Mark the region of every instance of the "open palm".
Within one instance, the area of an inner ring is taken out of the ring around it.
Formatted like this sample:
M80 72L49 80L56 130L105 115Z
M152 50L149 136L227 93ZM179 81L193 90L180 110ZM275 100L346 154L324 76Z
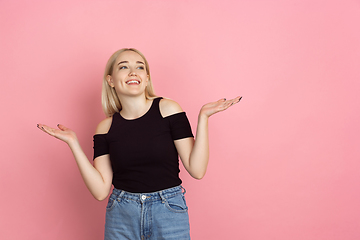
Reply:
M208 117L218 112L223 111L227 109L231 106L237 103L241 100L242 97L236 97L236 98L228 100L224 99L221 99L215 102L212 102L204 105L201 109L200 114L202 114Z
M77 139L75 132L70 129L65 127L65 126L58 124L58 129L52 128L48 126L42 124L38 124L38 128L52 136L67 143L68 144L73 141Z

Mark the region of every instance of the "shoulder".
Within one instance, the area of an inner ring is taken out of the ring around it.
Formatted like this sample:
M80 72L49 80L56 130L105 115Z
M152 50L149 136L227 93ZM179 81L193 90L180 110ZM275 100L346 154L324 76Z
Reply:
M183 111L180 105L176 102L172 100L167 98L164 98L160 100L159 106L162 117L166 117Z
M112 117L109 117L101 121L98 125L96 129L95 134L105 134L109 131L112 121Z

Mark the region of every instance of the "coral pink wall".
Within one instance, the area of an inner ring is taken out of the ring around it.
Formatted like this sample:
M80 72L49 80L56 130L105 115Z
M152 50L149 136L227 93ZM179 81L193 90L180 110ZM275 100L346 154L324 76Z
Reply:
M83 183L70 151L65 144L46 135L35 127L40 122L54 126L61 123L75 130L87 155L92 158L92 136L98 122L104 118L100 103L101 78L106 61L115 50L124 47L139 48L149 59L156 92L179 102L187 113L195 131L198 110L204 103L226 97L244 96L241 103L210 120L211 158L207 174L202 181L193 180L186 172L181 173L186 188L191 220L191 232L193 239L298 240L356 240L360 239L360 59L360 2L356 0L332 0L214 1L118 0L24 1L0 1L0 69L1 77L0 98L1 102L0 239L102 239L106 203L94 200Z

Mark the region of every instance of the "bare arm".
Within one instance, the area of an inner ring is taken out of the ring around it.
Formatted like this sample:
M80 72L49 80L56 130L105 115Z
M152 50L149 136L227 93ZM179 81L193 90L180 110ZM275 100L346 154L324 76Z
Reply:
M206 172L207 167L209 158L209 150L208 127L208 120L210 116L218 112L223 111L227 109L231 106L239 102L242 97L238 97L230 100L221 99L216 102L205 104L201 109L198 118L198 122L196 134L196 139L191 138L187 138L176 140L174 142L181 160L185 168L189 173L193 177L197 179L203 178ZM174 103L172 112L177 112L182 111L179 105L177 110Z
M85 184L91 193L96 199L100 201L105 199L108 195L111 189L112 177L113 173L112 172L109 155L104 155L97 157L94 161L94 166L90 163L87 157L83 151L76 136L75 132L66 127L62 125L58 125L59 129L55 129L48 126L42 124L38 124L38 128L52 136L61 140L67 143L71 150L73 154ZM96 133L103 133L106 128L106 119L100 123L97 129Z

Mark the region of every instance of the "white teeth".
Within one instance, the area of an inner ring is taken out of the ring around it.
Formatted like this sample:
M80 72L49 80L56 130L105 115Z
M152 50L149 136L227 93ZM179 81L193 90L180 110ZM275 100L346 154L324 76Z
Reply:
M140 82L136 80L130 80L132 81L128 81L127 84L129 84L134 83L139 84Z

